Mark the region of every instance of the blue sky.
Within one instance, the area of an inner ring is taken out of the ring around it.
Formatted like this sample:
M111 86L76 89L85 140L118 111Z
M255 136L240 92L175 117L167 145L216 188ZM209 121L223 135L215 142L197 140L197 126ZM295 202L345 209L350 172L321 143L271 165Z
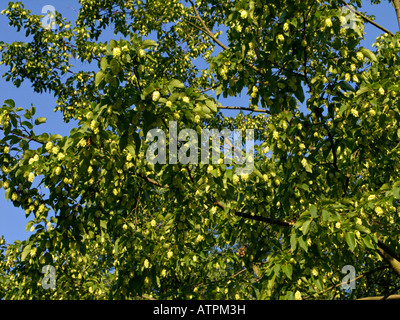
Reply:
M45 117L48 119L46 124L41 129L54 134L67 135L74 124L65 124L62 120L61 113L54 113L55 99L51 94L40 94L34 93L30 86L30 82L25 82L18 88L14 87L11 83L0 78L0 103L8 99L13 99L18 107L29 107L32 103L37 109L36 117ZM25 212L21 209L14 207L11 202L6 201L4 195L4 190L0 188L0 236L3 235L8 243L25 239L29 236L29 232L25 231L26 224L29 220L25 219ZM60 1L62 0L38 0L32 1L22 0L26 8L31 10L34 14L42 14L42 8L47 5L51 5L68 20L74 20L77 16L77 12L79 5L78 0ZM364 11L376 16L376 22L391 31L396 32L399 28L394 9L391 4L386 1L379 5L371 5L369 1L363 0ZM0 16L0 29L2 32L0 36L0 40L9 43L16 41L25 41L25 32L16 33L16 29L8 26L8 20L5 16ZM363 45L369 49L375 40L382 32L373 26L366 24L365 27L366 35ZM227 105L240 105L241 101L247 104L247 98L243 97L234 101ZM0 0L0 11L7 7L8 1ZM4 66L0 66L0 74L2 74L7 70Z

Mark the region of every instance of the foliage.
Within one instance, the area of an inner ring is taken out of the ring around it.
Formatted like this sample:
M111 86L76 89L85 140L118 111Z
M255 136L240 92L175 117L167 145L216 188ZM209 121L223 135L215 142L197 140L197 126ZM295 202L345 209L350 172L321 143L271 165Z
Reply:
M36 231L27 239L0 247L0 299L115 299L157 298L168 299L253 299L348 298L394 293L399 284L399 277L386 262L378 249L384 246L399 253L400 143L398 92L400 36L384 34L377 39L375 53L359 45L363 35L363 21L357 18L357 29L343 28L344 15L339 1L196 1L103 1L81 0L78 19L72 23L56 13L56 30L42 28L42 16L34 15L19 2L11 3L3 13L10 19L10 25L26 32L27 42L0 43L1 63L9 67L4 77L18 86L29 79L35 92L51 92L57 99L56 111L63 112L65 121L77 120L77 125L68 136L34 132L47 120L36 115L36 108L21 109L10 99L5 100L0 110L0 144L1 184L9 201L26 212L28 230ZM190 128L200 133L203 128L254 129L256 140L253 174L239 176L234 173L240 164L150 164L145 156L150 143L145 139L149 129L160 128L168 133L169 121L177 121L180 130ZM340 289L343 265L353 265L359 276L355 290L350 293ZM44 264L55 266L57 278L56 290L42 288ZM239 97L242 93L250 95L249 106L223 106L224 97ZM102 41L102 32L112 25L116 38ZM230 108L241 111L232 116L223 111Z

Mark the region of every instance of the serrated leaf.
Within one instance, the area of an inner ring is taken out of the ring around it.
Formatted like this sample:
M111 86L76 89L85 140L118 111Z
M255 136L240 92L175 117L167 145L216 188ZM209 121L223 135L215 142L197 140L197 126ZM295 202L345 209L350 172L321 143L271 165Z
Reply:
M44 117L40 117L35 120L35 125L39 125L46 122L47 119Z
M4 103L9 105L10 107L15 108L15 103L12 99L8 99L4 101Z
M296 235L294 232L292 235L291 233L290 239L290 243L292 252L294 252L295 251L297 247L297 242Z
M317 207L315 205L311 205L310 207L310 211L311 215L313 218L317 218Z
M302 86L298 85L297 87L296 85L296 91L294 93L297 99L302 103L305 101L305 97L304 92Z
M21 260L22 262L25 261L26 258L29 253L30 253L31 249L31 244L27 244L29 245L26 245L22 251L21 256Z
M278 276L281 268L281 265L278 263L274 265L273 269L276 276Z
M182 89L185 88L184 84L180 81L176 79L174 79L170 81L169 86L172 86L173 87Z
M143 41L141 45L142 48L145 49L149 47L152 47L157 46L157 42L154 42L156 41L149 39L147 39Z
M308 162L305 167L305 170L310 173L312 173L312 169L310 165L309 164Z
M216 95L217 97L220 96L223 90L223 86L221 85L217 87L216 90Z
M108 65L108 61L107 57L103 57L100 62L100 66L101 70L105 71L107 68L109 64Z
M400 187L394 187L393 190L393 195L395 199L400 199Z
M298 239L299 244L302 249L306 252L308 252L308 246L306 242L304 240L302 236L301 235Z
M285 264L282 266L282 270L286 275L290 280L292 277L292 275L293 269L291 264Z
M344 90L346 90L355 91L355 90L349 83L344 81L341 81L337 84Z
M105 77L105 73L103 71L99 71L97 74L96 72L95 81L96 86L99 86L101 82Z
M212 112L217 113L218 111L217 105L212 101L210 100L206 100L205 102L207 106Z
M370 229L362 225L356 224L355 228L359 231L363 233L368 234L371 232Z
M360 88L356 93L356 96L358 96L363 94L371 90L371 88L369 87L362 87L364 88Z
M117 46L117 42L116 41L112 39L113 40L110 40L109 44L112 49L116 47Z
M306 235L308 232L310 228L310 225L312 220L309 220L305 221L302 225L302 229L301 227L303 235Z
M366 235L362 237L362 240L365 246L370 249L375 249L375 247L371 238L369 235Z
M354 251L356 244L355 233L353 232L349 232L345 234L345 239L350 248L351 251Z
M7 202L10 198L11 189L7 189L5 193L5 198Z
M34 223L34 221L29 221L26 226L26 232L28 232Z
M116 75L118 74L120 70L120 66L118 61L116 59L112 59L110 63L110 68L113 74Z
M365 56L371 61L373 62L377 62L377 59L374 53L370 50L365 48L361 48L360 50L364 55Z

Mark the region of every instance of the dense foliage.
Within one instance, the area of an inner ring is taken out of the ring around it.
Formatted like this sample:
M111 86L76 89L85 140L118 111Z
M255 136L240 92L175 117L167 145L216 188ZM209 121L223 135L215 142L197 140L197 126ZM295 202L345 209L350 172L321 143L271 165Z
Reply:
M4 102L0 110L0 184L6 191L7 199L27 212L27 230L35 231L28 239L0 245L0 299L134 299L138 298L171 299L302 299L355 298L396 293L399 287L400 263L394 252L400 252L399 174L400 158L399 99L400 35L384 34L376 40L374 52L360 46L365 20L343 8L343 2L330 0L240 1L163 1L81 0L77 21L68 21L57 12L53 28L43 28L43 16L32 14L21 2L12 3L1 13L9 17L10 25L27 34L26 42L0 43L1 63L8 67L4 77L19 87L23 81L31 81L33 92L51 92L57 99L56 111L62 112L65 121L76 121L77 125L66 137L55 132L36 134L46 120L40 114L41 106L22 109L3 93ZM145 156L151 142L145 139L150 129L161 128L169 138L170 121L176 121L179 130L190 128L200 134L202 129L254 129L254 169L251 174L237 175L238 163L199 163L151 164ZM342 267L352 265L358 276L354 291L341 290ZM55 266L56 289L45 289L42 285L44 265ZM249 96L248 105L224 105L225 97ZM112 27L116 33L114 39L103 39L103 31ZM353 28L345 27L351 14ZM361 11L361 2L349 3Z

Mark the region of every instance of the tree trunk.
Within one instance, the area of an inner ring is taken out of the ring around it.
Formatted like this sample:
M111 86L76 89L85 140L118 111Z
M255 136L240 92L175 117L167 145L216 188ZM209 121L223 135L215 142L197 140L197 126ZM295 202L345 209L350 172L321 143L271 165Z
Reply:
M397 19L399 26L399 30L400 28L400 0L394 0L393 3L394 6L396 11Z

